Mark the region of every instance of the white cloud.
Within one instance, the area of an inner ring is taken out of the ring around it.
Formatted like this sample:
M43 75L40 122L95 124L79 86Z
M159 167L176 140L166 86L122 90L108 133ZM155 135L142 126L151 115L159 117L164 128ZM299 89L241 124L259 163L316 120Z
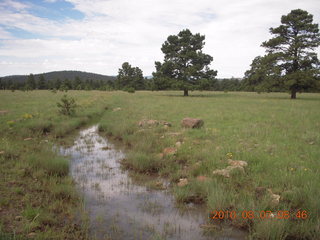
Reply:
M302 8L313 14L315 22L320 23L320 12L316 11L319 1L311 0L285 0L281 1L273 0L245 0L241 1L231 0L161 0L141 0L137 1L123 0L110 0L106 1L94 0L69 0L75 8L85 14L85 18L81 20L68 19L63 22L40 18L33 15L28 12L30 5L9 0L5 0L7 5L0 4L0 22L4 25L23 29L40 35L32 39L8 39L11 35L0 27L0 39L7 38L0 42L0 75L33 73L66 69L90 71L105 74L116 75L118 69L124 61L129 61L133 66L138 66L143 70L145 75L150 75L154 68L154 61L164 59L160 49L168 35L177 33L184 28L188 28L194 33L198 32L206 36L206 43L204 51L214 57L212 68L218 70L218 77L243 76L244 71L248 69L251 62L254 57L265 52L259 45L272 36L268 34L268 29L279 25L281 16L296 8Z

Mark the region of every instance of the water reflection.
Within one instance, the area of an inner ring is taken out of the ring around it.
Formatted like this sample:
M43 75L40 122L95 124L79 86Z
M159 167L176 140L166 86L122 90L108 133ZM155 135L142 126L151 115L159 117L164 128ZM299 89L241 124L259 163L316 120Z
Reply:
M99 239L183 239L245 239L242 232L231 230L223 230L223 236L219 233L219 237L206 234L207 233L198 226L207 222L207 214L205 209L195 206L182 209L175 206L174 200L171 194L165 190L150 190L143 186L135 184L129 176L127 171L123 171L120 167L119 161L124 158L124 153L120 150L116 149L114 145L97 133L97 126L94 126L81 131L73 146L69 148L61 148L61 154L68 155L71 159L71 173L84 197L85 205L90 217L90 228L91 234Z

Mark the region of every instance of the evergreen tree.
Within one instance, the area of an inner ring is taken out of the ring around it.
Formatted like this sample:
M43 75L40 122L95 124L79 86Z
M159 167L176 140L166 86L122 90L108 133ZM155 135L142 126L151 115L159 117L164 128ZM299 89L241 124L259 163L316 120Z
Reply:
M35 79L33 74L30 74L27 79L26 84L26 89L28 90L32 90L36 89L36 84Z
M127 62L122 63L122 68L119 69L117 79L115 83L117 89L132 88L136 90L140 90L144 89L144 81L143 74L142 70L138 67L133 67Z
M153 74L155 77L155 82L159 80L165 83L170 79L174 80L173 84L180 89L184 91L184 96L188 96L188 91L199 87L200 79L206 79L210 82L215 80L214 79L218 71L210 70L209 66L213 59L211 56L202 52L205 43L204 41L206 36L198 34L192 34L190 30L186 29L179 32L178 35L170 35L164 43L161 49L164 54L164 63L162 64L158 62L155 63L157 72Z
M275 85L280 84L291 92L291 98L296 99L296 93L310 89L316 88L319 83L317 79L319 72L319 62L317 55L314 51L320 44L320 37L318 24L313 23L313 16L306 11L299 9L292 10L288 15L281 16L281 26L274 28L270 28L270 33L275 36L261 45L266 48L267 54L269 57L274 58L274 66L281 68L281 79L276 78L272 81Z
M38 89L44 90L42 89L47 89L48 86L47 85L43 74L42 73L39 77L38 85Z

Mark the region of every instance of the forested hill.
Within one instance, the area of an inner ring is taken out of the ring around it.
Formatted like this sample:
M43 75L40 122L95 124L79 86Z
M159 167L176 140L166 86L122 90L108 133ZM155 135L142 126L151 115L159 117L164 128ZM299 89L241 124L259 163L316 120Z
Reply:
M86 72L78 71L55 71L46 73L38 74L34 74L35 79L38 79L40 75L44 76L45 80L50 81L59 79L62 80L67 79L72 80L78 77L82 80L88 80L86 79L97 81L109 81L109 80L113 81L117 78L114 76L109 76L98 74ZM11 80L15 82L22 82L26 81L29 75L14 75L10 76L0 77L3 79L2 80L6 81Z

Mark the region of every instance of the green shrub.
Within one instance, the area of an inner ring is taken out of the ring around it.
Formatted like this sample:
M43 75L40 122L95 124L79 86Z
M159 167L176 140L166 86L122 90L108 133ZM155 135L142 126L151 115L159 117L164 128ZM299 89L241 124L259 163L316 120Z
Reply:
M133 87L130 87L123 89L129 93L135 93L135 89Z
M74 114L76 109L77 105L74 98L70 97L69 97L66 95L65 95L61 98L61 102L58 102L57 105L59 109L59 113L63 114L64 115L69 115L69 116Z

